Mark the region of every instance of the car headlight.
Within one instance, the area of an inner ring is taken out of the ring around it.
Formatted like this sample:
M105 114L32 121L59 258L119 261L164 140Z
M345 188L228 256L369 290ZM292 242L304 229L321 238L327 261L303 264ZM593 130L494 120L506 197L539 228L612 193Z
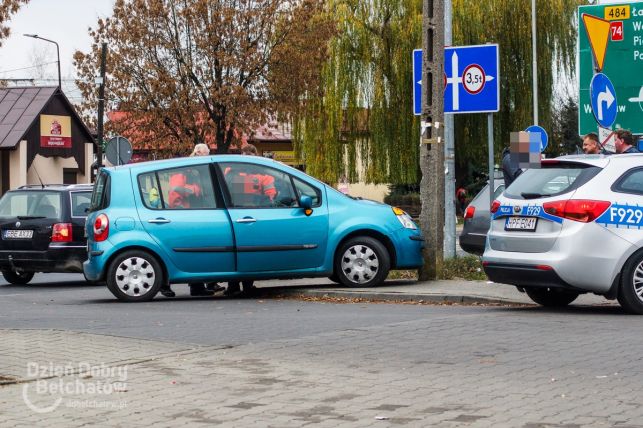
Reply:
M394 213L404 228L411 229L415 230L417 227L415 223L409 215L403 210L397 207L392 207Z

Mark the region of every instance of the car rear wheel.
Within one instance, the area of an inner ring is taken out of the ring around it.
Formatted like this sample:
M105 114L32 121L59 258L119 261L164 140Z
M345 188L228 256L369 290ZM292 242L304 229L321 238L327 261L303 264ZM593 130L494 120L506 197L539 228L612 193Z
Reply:
M383 244L376 239L364 236L352 238L341 245L336 254L334 274L342 285L353 287L367 287L379 285L384 281L388 274L390 267L390 257L387 250Z
M164 281L163 272L159 263L156 258L146 252L138 250L132 250L118 255L112 262L109 267L107 274L107 288L120 300L128 302L136 302L152 300L159 290Z
M529 288L525 287L525 292L534 302L546 307L563 307L568 305L574 301L579 295L579 293L553 288Z
M17 285L24 285L30 282L33 278L35 273L33 272L20 272L7 270L1 272L6 281L12 284Z
M621 306L628 312L636 314L643 314L643 252L640 252L631 258L625 266L623 271L623 275L617 298Z

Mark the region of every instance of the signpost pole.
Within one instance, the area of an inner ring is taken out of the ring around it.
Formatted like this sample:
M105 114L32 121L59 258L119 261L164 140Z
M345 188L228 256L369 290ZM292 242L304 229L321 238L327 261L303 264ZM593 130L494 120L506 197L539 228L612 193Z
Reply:
M537 79L537 52L536 37L537 33L536 26L536 0L532 0L532 77L533 115L533 119L534 125L538 125L538 97L537 90L538 86Z
M444 252L445 258L452 258L456 257L456 227L455 192L455 164L454 119L453 115L445 115L444 119L445 123L444 133L445 141L445 168L446 172L445 183L445 219L444 242ZM446 47L452 45L452 0L445 0L444 5L445 21L445 30L444 43Z
M488 151L489 173L489 183L490 195L489 208L494 200L495 187L494 178L494 147L493 124L493 113L488 113L487 119L488 125ZM490 221L492 221L491 216L490 217Z

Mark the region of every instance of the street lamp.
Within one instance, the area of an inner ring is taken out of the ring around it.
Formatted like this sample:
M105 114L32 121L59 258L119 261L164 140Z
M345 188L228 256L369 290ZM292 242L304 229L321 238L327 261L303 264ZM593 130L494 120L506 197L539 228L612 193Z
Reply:
M58 86L60 90L61 88L61 79L60 60L59 47L58 43L52 40L41 37L36 34L23 34L24 36L42 40L45 41L55 44L57 49L57 54L58 76Z

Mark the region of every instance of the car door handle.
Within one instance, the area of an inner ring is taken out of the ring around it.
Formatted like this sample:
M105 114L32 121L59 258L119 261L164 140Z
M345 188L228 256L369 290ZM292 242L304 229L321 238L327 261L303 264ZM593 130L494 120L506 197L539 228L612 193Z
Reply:
M147 223L160 224L170 223L172 221L164 218L156 218L154 219L149 219Z
M257 221L255 218L249 217L245 217L236 220L237 223L253 223Z

